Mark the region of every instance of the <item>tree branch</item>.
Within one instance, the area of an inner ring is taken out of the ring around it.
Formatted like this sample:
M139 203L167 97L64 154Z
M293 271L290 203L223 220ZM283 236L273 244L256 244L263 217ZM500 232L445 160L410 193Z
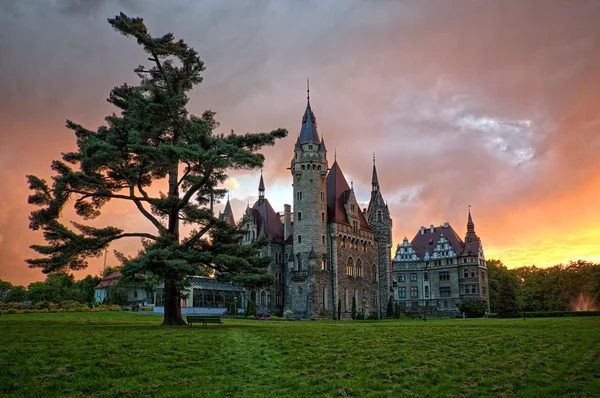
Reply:
M185 244L188 247L193 247L194 244L201 239L203 235L209 231L214 225L215 223L214 221L210 221L206 226L188 240Z
M201 180L192 186L180 200L177 206L177 210L179 210L186 206L189 202L191 198L198 190L204 186L210 177L212 170L209 170Z

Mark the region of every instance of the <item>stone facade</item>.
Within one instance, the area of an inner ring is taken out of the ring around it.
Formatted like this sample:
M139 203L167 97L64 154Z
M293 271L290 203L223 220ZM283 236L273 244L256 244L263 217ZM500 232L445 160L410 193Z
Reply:
M338 301L342 305L341 318L350 319L353 296L356 302L357 311L367 316L374 312L380 314L385 311L391 285L391 261L390 254L392 221L376 180L376 171L373 165L373 192L368 209L361 211L353 190L348 184L336 160L329 169L325 144L318 136L316 119L308 102L303 118L301 132L295 145L290 168L293 187L293 214L289 206L285 205L283 216L274 212L264 194L265 189L262 175L259 187L259 199L253 206L248 208L241 222L246 232L242 244L248 244L266 234L270 237L270 243L260 254L274 258L269 270L275 275L276 283L271 289L247 291L247 298L255 302L259 311L281 314L290 309L297 319L337 319Z
M397 247L395 256L392 262L392 272L394 297L399 306L429 311L434 310L452 315L458 313L457 306L461 300L474 299L483 299L489 304L488 276L481 239L476 235L470 212L469 212L466 235L464 242L447 222L437 228L432 225L428 228L421 227L411 242L406 238Z

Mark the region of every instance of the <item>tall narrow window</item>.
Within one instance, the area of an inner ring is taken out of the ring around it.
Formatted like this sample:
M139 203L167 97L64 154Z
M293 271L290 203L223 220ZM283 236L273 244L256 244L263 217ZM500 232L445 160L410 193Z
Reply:
M301 244L302 243L302 239L301 235L298 235L298 243Z
M362 263L360 259L358 259L356 263L356 277L359 278L362 276Z
M321 201L324 201L325 199L325 193L323 192L321 192Z
M321 214L322 222L325 222L325 214L323 211Z
M277 291L276 294L276 305L280 305L282 304L281 299L282 296L280 291Z
M372 267L372 282L378 282L378 277L377 266L375 263Z
M298 259L298 271L302 271L303 270L303 266L302 261L301 259Z
M325 235L322 235L322 244L325 245Z
M300 212L299 211L297 215L298 215L297 219L298 217L297 221L301 221L302 219L302 213Z
M347 266L347 275L350 276L354 276L354 263L352 258L351 257L348 259Z
M377 220L378 222L382 222L382 214L381 210L378 210L377 213Z

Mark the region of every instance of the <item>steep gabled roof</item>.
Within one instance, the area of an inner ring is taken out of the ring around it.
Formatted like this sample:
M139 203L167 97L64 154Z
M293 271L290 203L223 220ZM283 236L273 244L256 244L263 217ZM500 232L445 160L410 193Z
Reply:
M252 215L257 225L257 237L261 237L266 234L268 234L269 239L274 242L282 242L284 229L279 217L272 207L267 199L258 199L252 207Z
M327 205L328 221L338 223L349 225L348 219L346 213L345 206L352 193L343 173L336 160L332 166L326 178L327 200ZM360 208L358 208L356 213L360 221L360 225L361 229L371 230Z
M422 260L427 250L429 255L433 255L434 250L442 234L448 241L455 253L459 255L463 253L464 243L453 228L448 223L448 227L434 227L434 232L432 233L429 228L425 228L422 236L420 231L420 229L410 243L419 258Z

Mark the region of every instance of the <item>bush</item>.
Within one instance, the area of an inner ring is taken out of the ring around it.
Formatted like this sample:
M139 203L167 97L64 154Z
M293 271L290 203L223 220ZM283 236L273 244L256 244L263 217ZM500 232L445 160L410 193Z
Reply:
M357 313L355 317L355 320L364 320L364 317L362 313Z
M140 310L145 311L153 311L154 307L152 306L144 306L140 308L142 309Z
M593 316L600 316L600 311L548 311L544 312L524 312L525 317L533 318L550 317L570 317Z
M378 312L375 311L371 312L371 313L368 318L370 320L377 320L379 319L379 315Z
M286 310L284 314L286 319L289 319L293 318L294 314L292 310L288 309L289 310Z
M251 315L247 317L249 318L247 319L254 320L257 318L255 316Z
M277 316L271 316L270 319L272 321L284 321L285 319L283 317Z
M461 313L464 312L467 318L478 318L483 317L487 309L487 302L483 300L479 299L470 299L459 302L458 307Z
M74 300L66 300L60 303L60 308L67 310L74 309L76 309L84 307L84 305ZM50 305L48 308L50 309Z

